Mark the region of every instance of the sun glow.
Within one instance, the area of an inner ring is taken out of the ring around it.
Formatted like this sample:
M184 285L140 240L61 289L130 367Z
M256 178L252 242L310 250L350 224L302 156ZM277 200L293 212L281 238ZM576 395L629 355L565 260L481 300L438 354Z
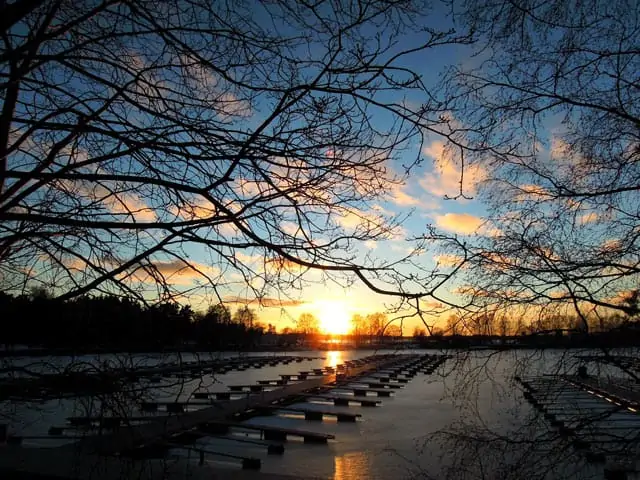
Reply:
M320 324L320 329L323 333L335 335L340 335L348 333L351 329L351 322L349 310L344 302L336 301L321 301L316 303Z

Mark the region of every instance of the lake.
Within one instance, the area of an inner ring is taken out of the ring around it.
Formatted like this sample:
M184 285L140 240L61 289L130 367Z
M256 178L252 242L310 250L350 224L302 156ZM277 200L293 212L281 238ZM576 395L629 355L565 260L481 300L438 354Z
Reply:
M200 439L197 444L220 452L248 454L262 459L262 472L288 474L295 478L349 479L462 478L522 478L533 479L574 478L578 479L603 478L603 466L590 463L563 438L550 429L548 424L523 397L522 389L513 379L515 375L526 378L549 374L575 374L581 362L576 356L595 352L550 350L542 351L516 350L499 352L487 350L445 352L410 349L397 354L449 354L454 356L431 375L420 374L376 408L323 406L337 410L342 409L363 414L357 423L310 422L297 415L252 417L246 423L271 424L334 434L336 438L327 445L312 445L294 441L287 442L285 455L267 455L263 448L254 445L213 438ZM326 358L219 375L180 379L164 379L161 385L142 384L145 398L162 401L186 400L195 389L224 390L228 385L247 384L324 366L330 366L376 353L368 350L294 352L290 354ZM110 405L118 404L121 412L140 416L138 409L129 403L128 392L111 398L74 398L29 403L3 402L0 406L2 414L14 434L35 436L46 435L50 425L64 425L66 416L99 413L103 401ZM150 365L178 360L177 354L163 355L110 355L81 357L73 360L89 365L107 362L134 365ZM23 365L36 364L33 368L48 371L68 364L69 358L13 359L14 363ZM187 353L179 356L182 361L238 357L237 353ZM606 377L621 376L614 368L589 364L589 373ZM25 446L56 446L64 440L25 440ZM237 463L207 457L207 463L214 467L237 468ZM174 449L171 454L178 457L190 455L184 449ZM281 353L251 353L251 355L277 356ZM244 438L258 438L254 433Z

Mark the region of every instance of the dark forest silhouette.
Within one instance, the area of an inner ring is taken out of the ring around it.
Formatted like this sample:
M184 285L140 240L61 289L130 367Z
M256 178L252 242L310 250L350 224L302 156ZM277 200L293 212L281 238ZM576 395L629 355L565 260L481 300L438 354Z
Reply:
M9 346L26 345L51 349L70 349L75 351L118 350L136 351L207 349L224 350L249 348L259 346L264 333L276 333L273 325L266 326L258 320L256 313L246 306L239 307L233 314L228 306L221 304L211 306L203 313L195 312L190 305L169 302L150 305L145 305L129 298L112 296L84 296L65 301L54 298L45 290L38 289L27 295L14 296L0 292L0 310L11 326L0 333L0 343ZM634 345L640 342L640 329L637 322L627 321L617 326L588 333L574 328L539 329L513 334L469 331L463 336L455 330L439 330L428 336L423 329L414 329L413 341L422 348L466 348L478 346L500 348L552 348L622 346ZM354 346L369 347L373 344L381 344L399 335L390 325L382 329L384 314L373 314L366 317L356 316L355 328L344 338L352 341ZM305 337L311 346L317 344L323 336L317 330L305 331L304 326L298 325L297 330L285 329L284 334ZM570 324L569 318L564 323Z
M164 303L146 306L132 299L111 296L81 297L67 301L51 298L44 292L36 292L31 295L14 296L0 292L0 310L10 326L2 330L0 341L7 345L35 345L44 347L73 348L87 350L94 348L155 349L181 346L188 342L199 346L213 348L245 347L254 344L262 334L262 327L242 322L241 314L232 316L228 307L221 305L212 306L205 314L195 313L190 306L173 303Z

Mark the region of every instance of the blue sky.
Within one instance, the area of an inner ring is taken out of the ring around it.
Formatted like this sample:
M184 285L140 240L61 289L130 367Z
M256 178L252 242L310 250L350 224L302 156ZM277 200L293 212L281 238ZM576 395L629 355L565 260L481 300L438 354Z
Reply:
M483 203L477 197L477 186L486 173L475 167L465 173L464 194L475 199L445 199L457 196L460 178L460 167L455 153L446 153L444 139L431 134L422 146L416 140L403 155L388 165L402 176L404 164L411 163L418 154L425 160L413 169L402 185L389 191L375 205L378 213L408 215L399 232L393 240L367 243L359 246L361 254L375 257L387 262L401 257L412 249L412 244L406 239L423 234L428 223L448 233L464 235L472 234L480 228L485 210ZM283 305L261 306L254 302L248 304L257 310L263 323L274 323L280 328L293 327L293 322L302 312L310 312L322 318L334 314L337 308L347 312L347 316L384 311L393 304L393 299L376 294L358 282L346 288L331 281L306 287L299 291L293 290L282 293L293 301L283 301ZM411 55L403 63L421 74L424 83L435 90L441 71L455 63L470 62L469 47L457 45L439 47ZM239 281L237 286L229 290L226 300L237 298L239 305L252 298L252 292ZM434 259L437 252L428 251L418 259L427 269L433 267L438 260L443 266L452 260L442 253ZM404 98L407 102L419 104L424 100L421 95L411 92ZM304 276L311 281L321 281L323 275L319 272L309 272ZM201 252L190 249L191 258L206 264ZM432 16L434 25L443 26L444 18L441 14ZM419 324L418 319L405 322L409 329ZM442 292L447 299L455 300L455 293ZM278 292L273 292L272 298L279 298ZM452 289L456 287L457 283L451 283Z
M414 248L408 240L424 233L427 225L433 225L449 234L470 235L483 232L482 219L486 209L478 197L477 186L487 174L480 167L469 167L465 172L464 194L475 199L444 200L447 196L456 197L459 188L460 166L455 152L448 151L442 137L429 133L421 145L415 136L408 148L396 157L387 161L386 167L400 177L404 175L403 165L412 164L418 156L423 160L412 169L402 185L392 185L371 205L365 215L401 216L406 219L390 240L365 242L357 247L359 258L388 263L403 257ZM281 291L267 290L263 292L267 298L261 306L254 303L251 282L257 281L250 273L245 278L237 272L224 271L219 256L202 246L184 244L181 254L202 272L225 282L217 292L223 301L239 305L247 302L257 309L262 321L286 327L304 311L325 318L338 315L364 314L387 310L392 299L375 294L359 283L325 281L321 272L307 272L302 276L312 285L299 289L295 287L302 282L293 282L291 288ZM226 134L223 121L234 116L230 123L239 130L229 135L240 143L268 115L271 99L266 95L249 108L243 101L235 101L234 92L227 90L221 77L199 70L202 64L184 55L171 59L172 66L156 77L154 55L164 61L161 45L144 50L142 42L139 50L128 51L126 78L139 75L142 86L134 82L131 95L140 94L152 113L139 108L137 112L124 112L134 118L133 124L152 126L158 117L152 108L162 108L162 102L147 99L144 95L167 82L180 91L202 88L202 96L219 93L219 104L231 109L232 113L204 108L196 111L209 121L221 123L220 131ZM156 202L150 185L144 187L144 199L123 190L114 197L102 186L76 185L78 194L112 215L149 222L170 217L174 218L199 217L199 209L213 211L205 202L186 206L188 212L162 207L163 197ZM444 69L453 65L474 63L469 46L446 45L411 54L398 63L416 72L433 95L438 95L437 84ZM198 310L218 301L215 296L189 295L194 286L194 274L184 272L184 265L168 255L162 259L154 259L156 268L178 289L185 292L185 299ZM94 98L97 106L112 94L100 82L90 83L73 72L67 83ZM452 26L440 3L436 3L436 9L424 17L422 26L444 30ZM237 249L226 254L257 270L266 267L260 252ZM425 101L424 93L414 90L394 93L384 100L417 107ZM415 259L419 267L429 270L438 262L444 267L453 260L441 252L427 251ZM145 173L144 164L131 156L125 156L112 166L118 172ZM183 171L174 171L163 163L163 154L152 150L151 156L157 155L163 176L179 179L185 173L197 175L186 160L182 165ZM37 162L40 155L45 155L59 132L35 139L31 162ZM239 200L243 178L219 186L221 199ZM423 33L403 32L407 36L393 48L399 51L413 47L423 38ZM78 140L79 151L61 154L70 164L78 160L83 148L91 150L90 141ZM370 120L383 130L391 127L389 115L378 111ZM347 230L354 228L354 217L348 215L332 220ZM228 158L207 164L219 177L229 162ZM50 74L57 81L71 74L60 65L51 67ZM212 228L212 235L233 235L227 225ZM193 84L181 84L180 69L188 70ZM455 299L455 283L441 293L445 299ZM41 92L23 93L24 105L29 105ZM185 139L179 127L168 131L178 143ZM227 154L237 147L228 147L226 140L215 146ZM256 223L252 226L266 236L270 227ZM42 94L40 109L49 109L50 99ZM114 147L120 140L106 140L104 148ZM280 224L283 231L293 228L293 223ZM464 120L451 117L453 122L463 126ZM10 161L20 163L21 156L16 154ZM141 278L141 283L153 284L147 278ZM266 84L273 80L268 75L263 79ZM104 163L91 167L101 171ZM421 285L408 285L408 289L418 289ZM75 88L70 88L69 96L73 97ZM86 265L77 264L80 272ZM18 107L19 114L27 114ZM323 45L314 45L321 51ZM209 53L215 57L216 49Z

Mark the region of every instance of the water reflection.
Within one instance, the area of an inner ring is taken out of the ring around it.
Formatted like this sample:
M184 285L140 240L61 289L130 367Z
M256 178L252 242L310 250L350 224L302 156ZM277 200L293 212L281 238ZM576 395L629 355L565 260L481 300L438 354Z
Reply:
M358 452L351 452L344 455L334 457L334 480L353 480L358 479L371 478L370 462L371 458L365 451L360 451Z
M328 366L335 367L339 364L343 363L344 360L343 355L346 352L338 351L327 351L326 354L325 366Z

